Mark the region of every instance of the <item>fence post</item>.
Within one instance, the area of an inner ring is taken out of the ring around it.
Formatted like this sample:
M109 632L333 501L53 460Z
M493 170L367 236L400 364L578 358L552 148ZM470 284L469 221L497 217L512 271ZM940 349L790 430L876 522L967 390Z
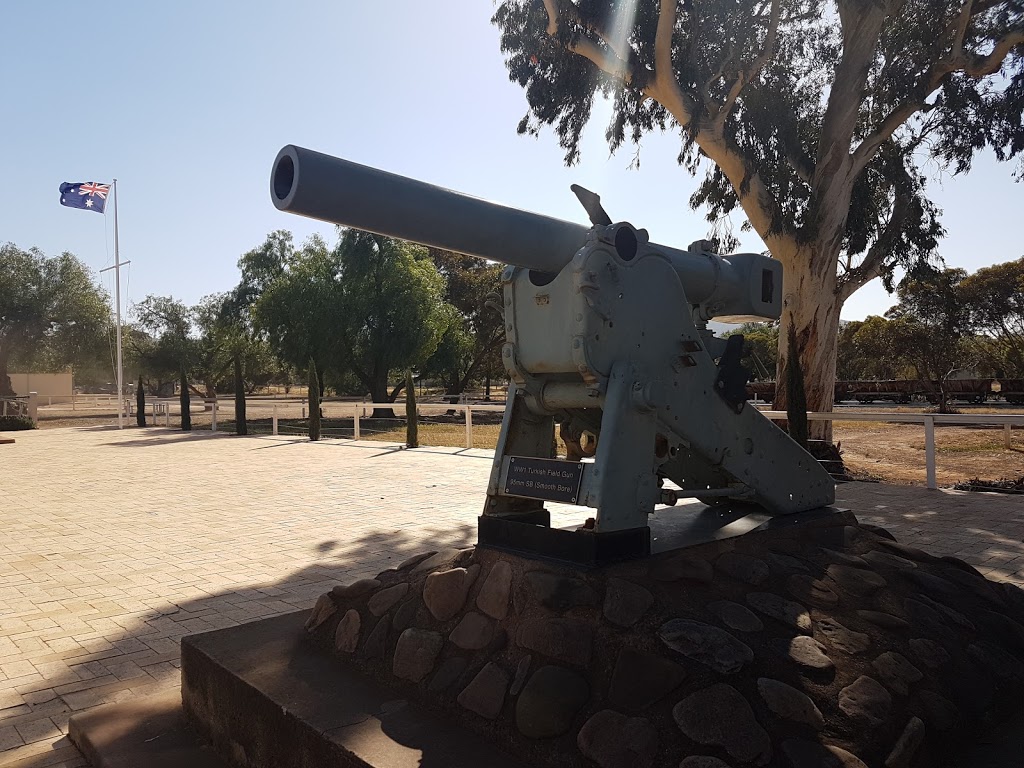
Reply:
M1012 447L1011 436L1011 432L1012 426L1009 422L1004 425L1004 448L1009 449Z
M217 399L214 397L212 405L212 417L211 432L216 434L217 430Z
M169 402L165 402L164 404L165 426L169 427L170 410L170 406Z
M38 425L38 394L35 392L29 392L28 399L28 416L34 425Z
M360 440L360 416L362 409L362 403L354 407L353 416L354 414L354 425L353 440Z
M52 406L52 396L48 396L48 406Z
M467 403L465 406L465 417L466 439L466 448L473 448L472 419L472 413L471 406Z
M926 473L926 487L929 489L937 489L935 458L934 416L926 415L924 423L925 429Z
M272 436L278 436L278 421L277 406L276 402L273 406L272 415Z

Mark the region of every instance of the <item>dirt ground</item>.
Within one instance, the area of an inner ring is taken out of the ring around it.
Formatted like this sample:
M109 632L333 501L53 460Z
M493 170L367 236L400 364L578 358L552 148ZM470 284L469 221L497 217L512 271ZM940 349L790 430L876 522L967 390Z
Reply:
M835 421L834 438L839 444L848 470L856 478L900 484L923 485L925 481L924 427L914 424ZM1024 476L1024 428L1013 428L1010 449L1004 448L1002 427L936 425L937 483L945 487L970 479L996 480ZM251 433L269 433L272 411L276 404L280 434L304 434L305 428L303 404L296 400L282 401L254 401L247 406ZM437 406L418 428L421 445L465 446L465 429L462 414L444 417L444 406ZM103 426L116 423L116 414L109 410L69 411L54 407L40 410L40 427ZM326 402L324 433L327 438L352 438L351 404ZM361 420L361 438L400 442L405 440L404 420ZM493 448L497 442L500 414L475 414L472 440L475 448ZM219 430L233 431L233 405L226 399L218 410ZM192 411L193 428L197 430L210 430L211 414L197 405ZM965 408L964 413L1021 413L1022 409ZM874 412L921 412L920 408L879 408L869 408ZM179 417L175 406L170 416L170 426L176 425ZM396 415L403 416L403 405L396 404ZM133 417L125 422L134 429L135 421ZM165 419L161 416L156 420L161 427Z

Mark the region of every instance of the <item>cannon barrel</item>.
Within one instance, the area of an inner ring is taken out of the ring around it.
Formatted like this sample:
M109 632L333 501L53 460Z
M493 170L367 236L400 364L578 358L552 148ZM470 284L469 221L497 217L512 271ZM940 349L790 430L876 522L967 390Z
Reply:
M558 273L586 242L591 228L499 204L289 144L276 155L271 176L271 197L277 209L352 228L544 272ZM705 252L692 252L651 244L653 248L670 257L692 304L708 304L714 316L735 316L739 319L774 318L779 316L782 279L780 262L751 253L725 257Z

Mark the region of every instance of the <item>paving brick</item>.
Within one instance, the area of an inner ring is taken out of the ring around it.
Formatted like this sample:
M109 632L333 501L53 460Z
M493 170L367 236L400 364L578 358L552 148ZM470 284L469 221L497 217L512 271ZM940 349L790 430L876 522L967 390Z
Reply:
M384 452L381 444L260 437L240 439L153 429L103 430L56 429L28 432L4 458L6 472L0 500L0 606L0 765L83 765L76 753L58 738L71 712L180 684L180 637L311 606L318 595L335 583L373 575L420 551L471 545L490 467L489 452L442 449ZM889 527L902 542L943 554L959 554L992 575L1024 584L1024 522L1012 497L927 491L923 488L850 483L838 487L838 505L851 508L863 522ZM586 513L552 504L554 524L580 523ZM26 745L20 733L34 728L50 735ZM113 474L109 467L130 457L132 472ZM153 482L167 477L187 477L187 497L180 482ZM317 467L323 478L309 482L309 466ZM38 473L42 465L62 467L60 472Z

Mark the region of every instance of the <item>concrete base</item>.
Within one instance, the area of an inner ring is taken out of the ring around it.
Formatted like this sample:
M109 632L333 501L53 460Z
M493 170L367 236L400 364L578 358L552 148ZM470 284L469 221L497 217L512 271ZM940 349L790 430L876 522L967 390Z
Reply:
M217 751L233 763L258 768L344 767L373 768L525 768L523 764L472 732L426 712L345 666L307 641L303 625L310 612L302 611L237 627L186 637L182 641L182 702L186 718Z
M72 717L69 723L69 737L94 768L229 768L209 748L202 745L196 733L186 725L182 712L180 692L175 689L166 693L125 702L98 707Z

